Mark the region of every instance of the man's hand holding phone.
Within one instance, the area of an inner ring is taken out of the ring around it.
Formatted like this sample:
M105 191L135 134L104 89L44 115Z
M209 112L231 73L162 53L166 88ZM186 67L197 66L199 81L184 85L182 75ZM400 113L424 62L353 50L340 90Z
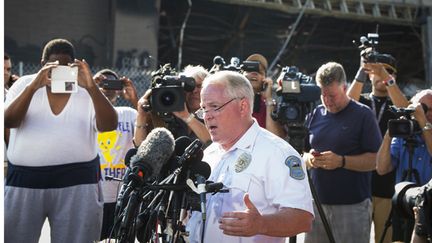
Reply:
M311 154L315 157L321 156L322 154L318 151L313 150L312 152L311 150Z

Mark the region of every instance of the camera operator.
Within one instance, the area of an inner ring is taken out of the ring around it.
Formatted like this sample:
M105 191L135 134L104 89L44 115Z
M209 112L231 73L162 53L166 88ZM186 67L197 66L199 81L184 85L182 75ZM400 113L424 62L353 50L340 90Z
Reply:
M432 177L432 123L432 113L431 109L432 105L432 89L419 91L411 100L411 104L408 108L415 108L414 114L414 118L419 125L421 132L413 136L416 144L412 157L412 161L410 161L410 157L409 148L404 144L407 142L404 138L396 137L392 139L388 130L386 133L377 155L376 168L378 174L383 175L391 172L392 170L396 170L396 183L403 181L408 181L407 173L411 173L414 175L411 181L420 185L426 184ZM411 235L404 235L404 233L410 234L413 226L413 220L404 223L401 217L394 215L392 220L393 224L393 241L408 241ZM422 107L421 102L427 107L427 111ZM412 168L409 167L412 162Z
M348 96L371 108L375 115L380 128L381 134L384 135L387 129L388 120L398 118L390 110L390 106L395 105L398 107L407 107L408 101L401 91L396 83L396 61L391 55L385 54L381 54L380 63L372 63L364 58L365 53L369 52L373 49L369 48L361 53L361 65L354 80L348 90ZM375 170L372 174L372 190L373 218L375 234L375 241L379 243L384 230L386 221L391 210L391 199L394 192L394 181L395 173L394 171L385 175L380 176ZM371 80L372 88L372 92L361 94L363 86L368 79ZM392 231L389 227L383 242L391 242Z
M261 127L265 128L276 135L282 138L286 138L286 133L282 125L272 119L271 114L275 108L275 102L272 97L272 92L273 82L270 77L266 77L266 73L268 65L267 59L260 54L251 54L245 61L254 61L259 62L259 72L251 71L253 72L244 71L244 76L249 80L252 85L255 94L254 101L254 110L252 115L258 122Z
M200 108L199 104L200 100L200 94L203 80L209 75L208 71L201 66L196 66L188 65L181 74L188 77L192 77L195 81L195 86L194 90L190 92L186 92L184 110L177 112L172 112L176 118L174 121L175 131L172 131L175 137L186 136L193 138L199 138L203 144L207 145L211 143L210 136L201 119L195 116L195 112ZM151 89L150 88L138 102L138 113L134 140L136 145L139 145L145 138L152 127L162 126L165 124L153 113L142 108L150 106Z
M321 97L322 105L318 105L307 120L309 132L304 157L309 166L312 180L317 192L318 197L333 233L336 242L351 242L366 243L370 241L371 215L371 196L370 173L375 167L375 157L381 142L381 135L374 116L368 107L352 100L346 94L347 87L345 71L340 63L330 62L319 67L316 76L316 81L321 90ZM305 239L306 243L328 242L323 220L316 216L311 232L307 233Z
M120 78L118 74L112 70L108 69L103 69L96 73L93 78L100 88L101 92L105 95L114 107L118 116L118 125L116 130L107 132L99 132L97 139L99 147L100 163L102 175L102 188L104 199L104 208L101 236L100 241L109 238L114 222L114 215L118 190L121 182L117 180L107 180L105 176L110 176L121 180L125 175L126 167L124 159L128 150L134 147L133 141L134 131L134 125L136 120L137 112L135 109L138 101L136 88L131 80L125 77ZM119 96L121 96L132 104L134 108L126 106L116 106Z

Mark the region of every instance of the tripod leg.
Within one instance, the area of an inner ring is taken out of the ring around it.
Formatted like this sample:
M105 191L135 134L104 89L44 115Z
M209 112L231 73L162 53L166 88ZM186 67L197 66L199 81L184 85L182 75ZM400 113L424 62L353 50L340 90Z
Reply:
M385 227L381 235L379 243L383 243L385 237L388 229L391 225L392 224L392 220L390 219L392 219L393 209L392 209L389 214L385 224Z
M309 172L307 173L311 191L314 201L320 216L326 232L329 239L330 243L335 243L335 240L332 231L325 215L324 211L318 198L318 196L312 181L310 176Z

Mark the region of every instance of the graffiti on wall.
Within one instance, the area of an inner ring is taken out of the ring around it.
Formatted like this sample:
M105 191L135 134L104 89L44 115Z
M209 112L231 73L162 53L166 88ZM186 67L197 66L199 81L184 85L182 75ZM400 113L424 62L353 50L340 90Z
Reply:
M136 49L132 49L130 50L121 50L117 51L117 56L115 64L117 68L130 68L149 69L153 68L155 62L153 58L149 53L147 50L139 51Z

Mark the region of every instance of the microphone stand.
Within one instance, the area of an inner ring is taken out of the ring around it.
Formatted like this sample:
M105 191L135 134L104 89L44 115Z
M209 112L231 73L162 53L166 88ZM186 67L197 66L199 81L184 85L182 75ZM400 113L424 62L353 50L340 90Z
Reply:
M134 234L134 227L132 227L136 215L138 211L138 207L141 202L139 198L141 193L142 188L141 187L144 183L143 178L139 174L139 168L134 168L127 176L129 181L127 185L124 189L123 193L119 194L119 198L116 205L114 225L118 227L116 236L120 241L120 243L126 242L130 242L130 240L133 240Z
M181 205L180 214L177 221L175 226L175 230L173 240L172 242L177 242L180 236L180 232L184 232L183 222L186 217L187 213L186 206L187 208L187 193L185 192L183 192L181 201ZM187 170L186 174L186 178L189 178L190 176L190 170Z
M144 200L152 195L153 191L159 191L158 193L149 204L142 214L138 216L140 219L144 219L144 217L148 216L147 224L145 226L144 233L140 237L143 241L141 242L146 242L149 238L151 234L151 230L155 228L158 225L163 225L164 230L160 231L165 234L166 238L163 242L173 242L173 237L175 232L172 226L172 222L176 221L169 222L168 214L170 210L173 200L174 191L183 191L189 188L185 185L178 185L178 178L181 171L181 167L176 169L173 173L168 176L159 183L146 186L145 189L150 191L142 196L142 200ZM166 191L170 191L166 207L161 203L166 200L160 200L156 207L155 204L160 197L166 193ZM158 222L163 221L160 223L158 223L154 220L158 220L157 215L161 218ZM155 212L163 212L162 214Z
M417 185L420 185L420 181L419 174L417 170L413 168L412 163L413 165L413 157L415 148L418 146L417 142L414 136L409 136L411 137L405 138L405 142L404 146L406 146L408 150L408 169L406 169L403 173L402 177L402 181L408 181L412 182L414 178ZM394 209L392 204L392 208L389 214L385 223L385 227L381 235L379 243L383 242L388 229L392 224L392 218L394 213L393 211ZM411 231L409 226L408 228L408 222L406 222L406 227L404 235L404 239L405 243L410 241ZM405 218L404 221L408 221Z

